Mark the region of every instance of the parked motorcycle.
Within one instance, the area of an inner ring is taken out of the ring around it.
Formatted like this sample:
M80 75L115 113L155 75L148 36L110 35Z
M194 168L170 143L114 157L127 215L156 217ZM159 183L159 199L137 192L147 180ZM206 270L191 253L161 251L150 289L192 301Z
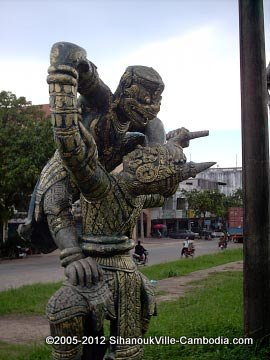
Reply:
M148 261L148 256L149 252L148 251L144 251L144 255L139 255L135 253L132 254L133 259L136 265L146 265Z

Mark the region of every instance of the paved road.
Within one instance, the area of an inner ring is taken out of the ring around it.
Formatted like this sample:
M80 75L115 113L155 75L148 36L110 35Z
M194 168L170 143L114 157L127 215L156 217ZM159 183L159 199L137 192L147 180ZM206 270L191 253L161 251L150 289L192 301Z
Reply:
M64 278L63 269L60 265L59 260L59 251L56 251L51 254L45 255L35 255L29 256L23 259L9 260L0 260L0 291L12 287L18 287L22 285L40 282L59 281ZM179 240L166 238L167 239L145 239L143 242L144 247L149 250L149 265L180 259L180 253L183 241ZM216 252L220 251L217 244L218 240L214 239L209 241L205 240L195 240L195 245L196 251L195 255L199 255ZM228 243L230 248L234 248L241 247L241 244Z
M148 249L149 247L149 265L180 259L180 255L182 246L184 240L174 239L170 239L169 238L160 240L154 239L146 239L144 242L144 247ZM195 256L202 255L210 253L218 252L222 251L218 247L218 239L211 240L194 240L195 248ZM229 243L228 247L233 248L242 247L242 244Z

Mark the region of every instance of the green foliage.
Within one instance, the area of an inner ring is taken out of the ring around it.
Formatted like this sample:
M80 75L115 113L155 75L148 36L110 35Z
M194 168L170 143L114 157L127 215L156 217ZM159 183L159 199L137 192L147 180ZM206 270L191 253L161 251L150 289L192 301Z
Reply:
M26 210L29 202L29 197L32 192L41 170L54 151L54 145L51 127L49 121L38 107L34 106L23 97L18 98L10 92L2 91L0 94L0 170L1 175L0 180L0 217L1 221L7 220L12 214L12 209L15 207L20 210Z
M191 208L195 213L196 217L200 218L203 214L203 219L206 215L206 211L210 213L214 216L224 218L227 216L229 206L230 207L239 206L243 206L243 194L242 189L237 189L232 195L228 196L216 190L199 190L195 189L190 191L182 190L184 195L188 201L190 210Z
M202 213L204 218L207 212L209 212L217 217L221 217L225 215L226 211L224 205L224 201L225 195L215 190L204 190L200 191L195 189L191 191L182 190L188 201L190 207L195 213L196 217L201 217Z
M239 189L235 190L232 195L226 197L226 208L228 209L230 207L242 207L243 205L243 191L240 187Z

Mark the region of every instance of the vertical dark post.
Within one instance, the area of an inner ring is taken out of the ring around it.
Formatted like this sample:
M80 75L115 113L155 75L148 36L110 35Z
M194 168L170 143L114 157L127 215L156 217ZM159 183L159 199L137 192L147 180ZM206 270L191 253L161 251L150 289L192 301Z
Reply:
M241 86L242 126L243 176L244 200L244 311L245 333L257 339L270 333L270 305L269 224L269 151L268 138L266 74L263 5L263 0L239 0L240 40Z
M140 216L140 224L141 228L140 231L141 241L144 241L144 220L143 211L142 209Z

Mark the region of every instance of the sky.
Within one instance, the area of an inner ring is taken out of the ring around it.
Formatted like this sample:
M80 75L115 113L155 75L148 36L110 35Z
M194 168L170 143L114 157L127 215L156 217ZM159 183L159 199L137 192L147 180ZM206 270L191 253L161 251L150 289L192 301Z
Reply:
M192 131L209 129L209 137L193 140L185 151L187 159L197 162L204 161L216 161L218 167L228 167L241 166L241 125L238 4L238 0L130 0L123 1L111 0L53 0L19 1L13 0L0 0L1 11L0 16L1 49L0 66L0 90L10 91L19 96L24 96L34 104L48 103L48 87L46 80L50 49L55 42L62 41L72 42L82 47L87 51L88 59L96 64L101 78L114 92L122 75L128 65L142 65L151 66L159 72L165 84L161 109L158 116L163 122L167 131L183 126ZM270 62L270 0L264 0L266 51L266 64Z

